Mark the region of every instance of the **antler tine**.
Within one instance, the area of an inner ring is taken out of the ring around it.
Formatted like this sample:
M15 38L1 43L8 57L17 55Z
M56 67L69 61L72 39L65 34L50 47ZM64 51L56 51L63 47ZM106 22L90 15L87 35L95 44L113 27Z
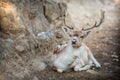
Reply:
M92 29L96 27L97 22L95 21L94 25L93 26L93 27L85 29L83 27L82 30L84 31Z
M97 25L97 21L95 21L94 25L90 28L84 29L83 27L82 30L86 31L87 30L94 29L92 28L98 27L103 23L104 19L104 13L106 12L101 10L101 18L99 23Z
M98 27L103 23L104 19L104 13L106 12L101 10L101 18L99 24L95 25L95 27Z

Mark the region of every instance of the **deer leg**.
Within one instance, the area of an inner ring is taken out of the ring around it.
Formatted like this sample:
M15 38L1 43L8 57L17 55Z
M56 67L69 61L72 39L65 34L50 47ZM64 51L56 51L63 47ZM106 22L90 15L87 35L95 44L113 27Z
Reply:
M100 68L101 68L101 65L100 64L95 58L91 52L90 50L89 52L89 57L90 61L89 59L89 64L95 64L95 67Z
M101 66L99 62L93 57L92 58L93 62L97 68L101 68Z
M93 54L87 46L86 47L86 51L87 49L89 59L92 60L96 67L99 68L101 67L100 63L97 61L93 55Z
M78 58L73 62L72 66L73 64L74 68L74 71L79 71L80 68L85 65L84 61L82 59Z

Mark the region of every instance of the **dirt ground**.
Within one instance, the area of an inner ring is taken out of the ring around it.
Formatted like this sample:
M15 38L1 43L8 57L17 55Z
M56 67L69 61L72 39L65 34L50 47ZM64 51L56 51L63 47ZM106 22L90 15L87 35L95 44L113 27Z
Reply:
M109 29L104 31L103 31L99 33L95 37L98 39L92 42L87 42L88 45L91 49L98 61L102 64L102 68L98 70L95 70L100 74L92 74L82 71L84 72L73 72L73 71L62 73L63 74L57 73L57 72L50 69L47 69L43 71L35 73L39 79L40 80L103 80L101 79L106 80L119 80L120 78L120 64L118 60L119 59L115 59L118 58L113 55L119 55L120 53L120 49L119 51L120 43L119 45L120 38L119 33L120 27L119 30L114 30L116 29L110 30ZM103 40L107 38L111 40L109 41L105 41ZM106 37L106 34L113 34L111 35L107 35Z
M24 77L22 76L21 78L22 72L22 71L19 70L22 70L25 72L24 69L15 68L17 67L15 66L10 66L11 64L9 62L15 63L11 61L18 60L16 59L9 59L11 60L10 62L8 58L8 63L6 59L6 62L9 64L7 70L8 68L10 70L6 71L5 69L6 73L2 73L1 71L0 75L0 79L3 79L1 78L1 74L3 75L5 74L3 80L120 80L120 42L120 7L119 5L115 5L111 4L107 6L104 6L105 14L105 19L103 24L99 27L92 30L89 36L85 39L85 43L86 43L93 53L95 57L102 66L102 68L100 69L94 69L94 71L87 71L75 72L72 70L67 72L61 73L59 73L49 67L48 66L45 70L39 71L39 70L37 71L31 70L30 74L27 75ZM73 1L75 0L71 0L74 2L72 4L68 3L68 12L72 13L70 15L72 19L73 22L77 24L73 25L76 27L78 26L79 27L82 22L83 24L82 20L86 22L87 21L82 19L81 16L84 16L85 12L87 15L87 17L89 17L89 10L91 10L90 12L93 12L98 18L98 16L95 12L96 9L90 9L89 6L79 7L80 4L75 4L77 3ZM19 76L17 76L17 78L13 76L11 78L11 76L13 73ZM27 59L25 59L29 56L27 54L24 58L26 61L27 63ZM17 69L19 73L15 73L14 72ZM88 3L87 1L85 5L87 5L89 4L89 0ZM28 64L25 68L30 67ZM90 6L92 7L96 7L95 4L94 6ZM20 66L24 67L21 63ZM81 11L77 10L79 9L83 11ZM27 74L27 70L26 69L26 74ZM82 0L80 1L84 1L86 0ZM13 72L11 72L13 68ZM104 0L100 0L103 1L104 3ZM24 54L19 54L22 55ZM22 57L21 60L22 62ZM107 1L109 0L105 0ZM87 12L88 10L88 14ZM92 15L94 15L93 13ZM35 53L34 55L36 55ZM29 74L29 70L28 72ZM2 68L3 70L3 67ZM4 79L5 78L7 79Z
M85 71L77 72L69 71L71 72L65 72L61 74L56 72L57 71L52 70L48 68L46 70L39 72L32 73L37 75L32 79L37 80L119 80L120 78L120 65L119 61L120 47L120 34L119 36L120 30L120 16L119 16L116 18L114 17L118 15L116 15L109 19L106 19L104 24L99 28L98 29L94 29L85 41L85 42L89 47L92 51L97 60L101 63L102 67L102 68L98 70L96 68L95 71L99 74L92 74ZM120 13L120 8L116 6L117 7L113 6L116 8L108 10L108 14L110 11L111 15L114 13Z

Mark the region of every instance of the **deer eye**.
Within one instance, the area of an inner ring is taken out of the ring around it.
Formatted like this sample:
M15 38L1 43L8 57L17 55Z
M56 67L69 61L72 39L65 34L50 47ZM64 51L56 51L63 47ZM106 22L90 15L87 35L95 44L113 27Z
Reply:
M84 36L80 36L80 38L84 38Z
M69 34L70 37L73 37L71 36L73 35Z

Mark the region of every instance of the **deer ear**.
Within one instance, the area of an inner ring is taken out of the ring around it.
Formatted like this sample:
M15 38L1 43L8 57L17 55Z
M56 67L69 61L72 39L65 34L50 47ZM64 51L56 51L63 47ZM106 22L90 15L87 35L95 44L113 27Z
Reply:
M63 32L69 34L70 33L70 29L69 29L66 27L62 27Z
M80 37L82 38L86 38L91 31L83 31Z
M69 36L70 37L72 37L73 31L66 27L62 27L63 32Z

